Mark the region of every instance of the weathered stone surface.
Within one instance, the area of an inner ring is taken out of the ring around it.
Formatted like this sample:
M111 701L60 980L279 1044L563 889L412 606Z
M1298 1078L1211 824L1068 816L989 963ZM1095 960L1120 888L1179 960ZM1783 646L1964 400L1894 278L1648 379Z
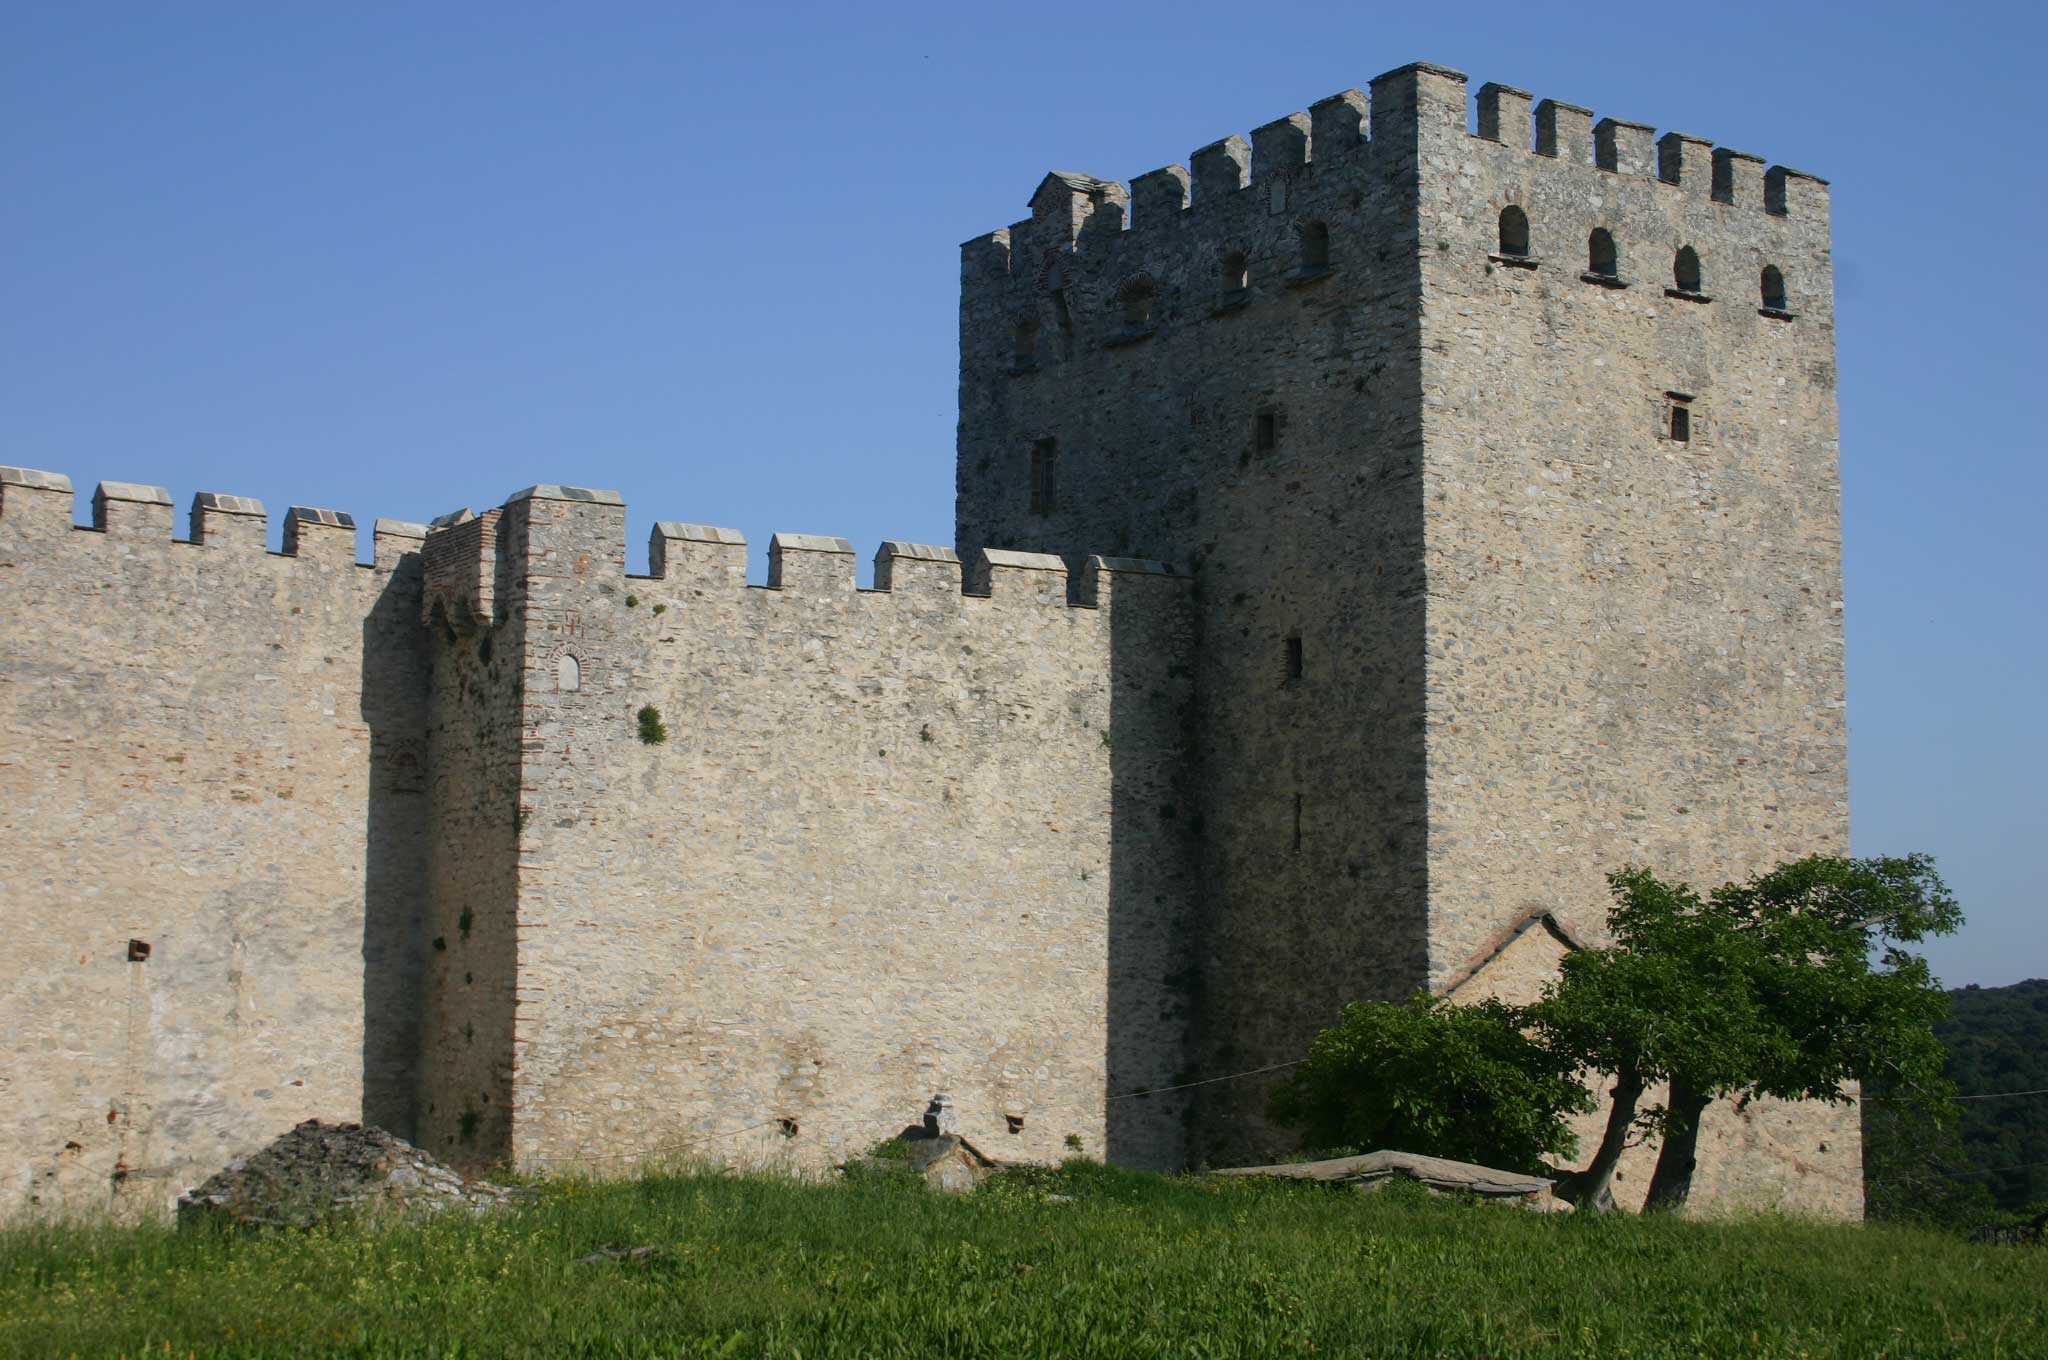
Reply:
M909 565L954 572L942 558L900 556L890 591L857 591L844 539L779 534L780 587L751 587L716 564L672 555L661 578L626 576L623 507L539 498L503 507L497 561L477 566L497 587L490 630L435 634L437 825L451 872L436 875L429 965L425 1145L457 1162L510 1155L521 1167L613 1166L636 1150L763 1125L708 1145L708 1154L742 1163L826 1167L891 1134L939 1088L954 1098L960 1134L1009 1158L1057 1160L1070 1133L1095 1153L1166 1167L1179 1163L1177 1111L1109 1106L1106 1091L1164 1083L1184 1057L1172 988L1192 884L1181 779L1189 638L1186 577L1102 570L1086 581L1093 608L1070 605L1063 562L996 569L987 597L910 576ZM641 742L634 715L651 705L671 731L666 744ZM564 657L575 662L577 689L557 683Z
M341 1214L428 1216L451 1208L483 1213L514 1201L518 1191L461 1176L427 1154L384 1131L352 1123L330 1124L308 1119L251 1156L239 1158L179 1199L177 1209L180 1226L218 1220L238 1226L308 1226Z
M108 532L75 527L69 479L45 473L0 484L0 925L0 1037L0 1212L163 1213L183 1187L308 1118L343 1112L407 1135L418 1081L417 1004L424 968L427 640L419 624L418 555L356 565L349 531L339 565L268 552L255 502L201 497L196 516L213 521L203 543L173 541L169 493L108 484ZM162 518L149 526L126 523L128 509Z

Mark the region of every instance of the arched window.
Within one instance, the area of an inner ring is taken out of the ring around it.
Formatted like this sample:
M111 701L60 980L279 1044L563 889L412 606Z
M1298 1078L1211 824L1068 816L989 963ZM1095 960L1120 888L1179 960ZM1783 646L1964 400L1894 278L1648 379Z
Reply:
M1761 290L1762 306L1766 309L1778 311L1788 310L1786 288L1782 272L1776 265L1766 265L1761 272Z
M1248 286L1248 258L1242 251L1233 251L1224 257L1221 264L1221 287L1227 293L1240 292Z
M1588 242L1588 272L1602 278L1614 278L1618 276L1618 259L1616 247L1612 234L1606 228L1595 228L1590 234Z
M1690 246L1684 246L1677 252L1674 263L1674 284L1678 290L1689 293L1698 293L1702 291L1702 275L1700 259L1695 249Z
M1330 245L1328 228L1323 222L1303 222L1299 227L1300 249L1300 272L1304 274L1318 273L1328 268L1330 261Z
M1030 367L1036 364L1039 329L1039 322L1034 318L1026 318L1018 321L1015 330L1014 364L1020 368Z
M1526 257L1530 252L1530 233L1529 222L1526 212L1519 206L1511 205L1500 211L1498 227L1498 253L1505 256Z
M1151 325L1155 296L1155 290L1150 280L1142 277L1129 281L1119 293L1123 324L1127 330L1136 331L1144 329Z
M562 692L573 692L581 689L581 663L575 656L565 653L558 658L557 669L557 689Z

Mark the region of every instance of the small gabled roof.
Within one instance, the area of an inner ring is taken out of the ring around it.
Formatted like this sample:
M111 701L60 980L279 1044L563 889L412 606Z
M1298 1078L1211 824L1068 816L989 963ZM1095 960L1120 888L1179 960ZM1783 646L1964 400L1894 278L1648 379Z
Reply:
M1054 170L1048 173L1033 192L1029 200L1030 206L1037 210L1043 197L1049 190L1063 198L1077 192L1093 197L1118 187L1116 183L1080 173Z

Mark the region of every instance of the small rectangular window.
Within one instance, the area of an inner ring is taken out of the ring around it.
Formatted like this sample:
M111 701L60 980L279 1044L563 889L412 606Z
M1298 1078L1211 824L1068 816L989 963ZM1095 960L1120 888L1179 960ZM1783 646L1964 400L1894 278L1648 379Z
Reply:
M1300 852L1303 842L1303 832L1302 828L1303 814L1303 795L1297 792L1294 796L1293 803L1293 811L1292 850Z
M1031 451L1030 474L1030 504L1033 515L1047 515L1053 512L1056 502L1056 475L1057 441L1051 437L1035 441Z
M1670 438L1677 442L1689 442L1691 437L1691 421L1689 408L1682 404L1675 404L1671 407L1670 420Z
M1303 644L1300 636L1293 636L1285 639L1285 674L1288 681L1299 681L1303 674Z
M1270 410L1262 410L1256 414L1254 439L1255 449L1259 452L1270 452L1277 447L1277 413Z

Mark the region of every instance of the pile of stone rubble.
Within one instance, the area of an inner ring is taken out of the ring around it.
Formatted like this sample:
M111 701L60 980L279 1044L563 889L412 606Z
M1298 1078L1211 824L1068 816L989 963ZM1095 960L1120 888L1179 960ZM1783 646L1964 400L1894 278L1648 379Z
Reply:
M237 1159L178 1201L179 1224L223 1220L234 1224L307 1226L347 1212L421 1217L453 1208L482 1213L501 1207L517 1196L517 1190L465 1178L421 1150L380 1129L353 1123L332 1124L308 1119L249 1157Z

